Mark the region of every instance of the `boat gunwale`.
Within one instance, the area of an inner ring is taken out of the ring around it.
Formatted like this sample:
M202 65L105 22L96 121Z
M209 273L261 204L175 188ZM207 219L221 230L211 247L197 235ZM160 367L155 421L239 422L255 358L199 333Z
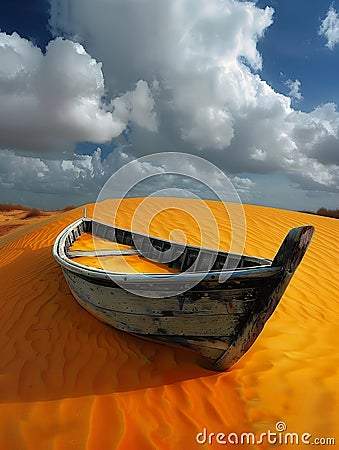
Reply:
M59 233L55 240L52 251L54 257L62 267L74 273L94 279L105 279L105 280L141 283L168 281L170 279L174 282L184 282L192 281L199 278L204 274L203 281L217 281L221 278L226 277L228 281L230 278L255 277L261 278L274 276L279 274L282 270L281 266L273 267L271 260L250 255L233 253L225 251L191 245L189 245L190 248L209 251L215 253L224 253L228 255L253 259L263 262L263 264L251 266L246 268L237 268L226 270L206 271L184 272L163 274L155 273L135 273L117 272L88 266L75 261L68 257L65 251L65 245L68 235L83 222L92 222L124 231L132 231L99 222L84 216L70 224ZM185 244L151 236L151 238L157 239L174 244L185 246ZM150 238L150 236L137 232L133 233Z

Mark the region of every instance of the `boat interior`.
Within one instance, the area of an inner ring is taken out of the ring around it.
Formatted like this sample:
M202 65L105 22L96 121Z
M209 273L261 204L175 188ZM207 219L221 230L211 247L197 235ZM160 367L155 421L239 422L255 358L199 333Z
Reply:
M84 219L68 231L65 243L65 253L68 258L83 265L117 271L134 271L148 273L208 272L232 269L241 269L262 266L270 266L272 261L251 256L234 254L226 252L179 243L133 232L129 230L122 229L89 219Z

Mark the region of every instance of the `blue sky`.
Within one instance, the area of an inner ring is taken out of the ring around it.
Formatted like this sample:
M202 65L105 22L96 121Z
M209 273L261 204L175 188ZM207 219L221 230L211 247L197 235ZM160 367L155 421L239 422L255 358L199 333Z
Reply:
M205 158L227 173L238 190L243 202L292 209L338 208L339 204L339 94L337 73L339 64L339 3L323 1L261 0L255 3L226 0L184 0L180 3L155 0L93 3L89 0L38 0L33 3L7 0L2 3L0 26L0 202L18 202L46 208L61 207L68 203L81 204L95 200L104 183L115 170L134 158L161 151L177 151ZM178 166L188 164L188 159L179 155Z
M22 0L14 0L10 1L3 1L2 3L1 20L0 21L1 25L0 30L9 33L18 32L21 36L31 40L40 47L43 49L52 38L48 25L49 15L49 3L45 0L36 0L33 2L26 2Z
M316 32L325 17L332 2L300 0L296 1L290 0L279 1L271 0L262 0L256 4L261 7L270 6L274 8L274 24L268 28L264 39L260 41L258 47L263 56L264 61L262 73L262 77L279 91L288 94L288 90L284 84L287 79L299 79L302 84L302 91L303 99L298 103L298 107L304 111L310 111L321 103L332 102L339 104L338 75L338 69L339 47L335 47L331 52L325 45L327 40ZM335 1L332 6L337 6Z

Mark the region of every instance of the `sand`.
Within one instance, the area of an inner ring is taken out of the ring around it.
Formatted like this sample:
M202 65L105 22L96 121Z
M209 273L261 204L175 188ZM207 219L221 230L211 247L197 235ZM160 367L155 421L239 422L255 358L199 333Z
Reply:
M339 220L281 210L245 205L247 225L246 253L272 258L284 236L291 227L303 224L314 224L316 232L310 248L277 309L253 347L230 371L223 373L210 372L197 365L195 356L190 353L142 340L117 331L99 322L77 304L68 290L60 268L51 256L51 247L58 232L83 213L79 208L13 232L0 238L0 276L1 286L0 311L0 450L171 449L223 448L212 435L212 444L198 444L195 437L206 428L207 433L251 433L274 432L277 421L283 421L290 432L311 434L310 443L316 438L334 437L339 446L338 331L339 304L338 300ZM189 242L198 242L197 228L181 213L172 209L157 216L150 228L166 238L174 226L183 230ZM119 225L128 228L133 212L141 200L129 199L123 202L119 216ZM227 245L228 233L222 206L215 202L207 202L224 234L220 246ZM182 210L187 204L202 218L195 200L176 200ZM262 444L248 445L240 448L273 448L266 441ZM147 228L139 216L136 227ZM165 200L154 199L151 209L159 202L164 205ZM297 448L289 444L280 448Z
M46 219L60 215L60 211L41 211L41 215L35 217L31 217L26 220L26 216L29 212L29 210L23 210L13 209L9 211L0 211L0 237L19 229L27 231L28 225L32 230L32 225L39 223L40 225L46 222Z
M102 257L84 256L74 257L72 261L94 268L101 268L107 271L111 271L123 273L178 273L179 270L169 268L167 264L156 263L156 262L146 259L138 255L131 255L127 257L123 256L107 256ZM73 244L70 250L75 251L79 250L84 251L113 250L132 250L131 246L124 245L115 243L105 239L94 236L90 233L83 233Z

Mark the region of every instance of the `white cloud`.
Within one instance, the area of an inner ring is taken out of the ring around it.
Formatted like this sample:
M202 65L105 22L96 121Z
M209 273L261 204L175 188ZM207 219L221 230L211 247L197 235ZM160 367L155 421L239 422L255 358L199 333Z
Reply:
M324 36L327 40L326 46L331 50L333 50L335 46L339 41L339 17L337 12L332 5L331 5L324 20L323 20L319 29L319 34Z
M73 159L68 159L54 160L16 154L12 151L8 150L0 150L1 163L0 172L0 180L3 185L9 185L13 188L19 190L42 194L51 192L61 195L65 198L80 189L85 194L97 191L107 177L110 169L115 170L113 159L102 161L100 149L98 149L91 156L85 155L74 156Z
M255 182L249 178L247 177L242 177L236 176L231 178L231 182L232 182L237 192L243 201L249 201L253 199L254 198L253 193L255 190Z
M284 121L292 111L289 98L277 93L252 70L260 69L262 60L257 48L257 42L272 22L273 11L270 7L263 10L248 2L209 0L191 0L160 3L154 0L146 2L118 2L102 3L94 7L92 2L75 0L72 5L73 15L68 17L67 1L52 2L52 15L51 22L55 29L78 37L89 52L102 61L106 84L113 90L124 91L141 78L151 84L156 79L158 83L155 108L158 115L158 133L151 136L132 128L129 137L135 156L154 151L175 149L205 156L227 171L260 170L264 168L262 161L265 154L266 170L276 169L283 154L291 148L287 129L292 127ZM250 158L254 147L262 150L262 160ZM125 117L127 110L124 103L117 117ZM120 43L108 47L107 42Z
M253 148L253 150L250 154L249 157L252 159L260 161L265 161L265 160L267 157L267 152L259 148Z
M212 0L192 0L168 2L160 2L156 0L136 2L107 2L94 5L91 1L75 0L72 4L73 15L69 17L67 2L52 2L52 12L51 23L57 33L62 32L79 38L89 52L102 61L106 84L113 90L122 91L129 90L131 85L141 78L151 83L157 78L160 91L158 95L156 109L165 121L170 114L170 123L160 131L165 135L172 124L181 138L198 149L216 148L223 149L229 145L233 136L233 118L228 108L223 94L220 98L216 86L220 74L229 71L233 74L246 68L245 62L255 69L260 69L262 61L256 46L257 40L272 22L273 9L269 8L262 10L249 3ZM236 91L238 86L232 85L232 91ZM114 45L106 45L110 41ZM243 62L237 63L240 58Z
M48 44L45 55L35 46L15 33L11 35L0 33L0 54L1 58L0 79L0 147L18 150L43 151L48 150L65 150L72 149L76 142L85 141L100 143L108 142L113 138L119 136L131 120L148 129L155 130L152 95L146 82L138 81L136 90L123 95L130 97L129 114L122 120L115 112L113 107L104 103L105 88L102 65L89 55L81 44L58 38Z
M175 154L167 155L163 153L159 154L163 159L154 158L148 161L137 161L122 150L117 150L109 154L106 158L102 158L101 149L97 148L92 155L74 155L72 159L55 160L16 154L9 150L0 150L0 158L2 163L0 169L0 185L4 190L12 190L23 193L26 199L26 193L39 195L39 205L44 208L47 200L51 193L60 197L57 206L62 207L67 203L83 203L95 201L102 187L114 172L129 162L134 161L126 170L119 174L119 183L114 182L111 186L114 191L108 191L110 195L119 197L131 192L135 195L140 196L151 195L157 191L162 195L171 195L171 189L176 188L175 194L188 197L194 195L200 198L214 198L219 193L226 199L234 202L237 198L233 189L230 189L227 179L217 168L201 159L195 160L189 155L183 155L176 159ZM255 184L249 178L236 176L230 179L240 196L248 199ZM47 207L51 206L47 201Z
M305 158L309 158L322 164L314 170L319 171L324 170L324 174L330 169L337 181L338 186L339 160L339 154L338 150L339 144L338 138L339 134L339 114L336 109L336 105L332 104L324 104L310 113L296 112L290 115L290 119L293 124L293 128L291 131L291 137L296 144L298 149L301 149L299 159L305 163Z
M178 151L196 154L206 158L233 175L246 174L284 173L305 189L338 192L339 178L338 170L339 118L335 105L325 104L308 114L291 107L291 101L301 99L299 80L291 81L289 96L276 92L260 75L262 59L256 45L273 21L273 8L260 9L254 3L228 0L175 0L170 2L155 0L95 2L88 0L73 0L71 16L68 0L51 0L51 25L57 35L67 36L71 40L57 39L50 43L45 56L29 42L16 36L6 38L10 43L0 47L5 69L0 68L0 103L9 107L0 109L0 147L36 150L65 150L79 141L106 142L115 137L119 149L104 160L97 152L93 157L69 156L56 156L54 171L60 170L60 178L66 186L65 174L74 177L78 186L82 184L86 192L94 192L108 173L116 168L111 159L116 153L122 161L123 154L138 156L161 151ZM52 174L50 162L40 156L50 171L35 168L35 162L31 163L37 176L39 182ZM8 186L16 180L4 175L1 181ZM238 181L240 189L247 188ZM58 188L52 184L50 189Z
M218 149L223 149L228 146L229 146L234 135L233 126L233 119L225 107L225 109L208 106L198 109L187 118L187 123L186 127L181 129L181 135L184 140L188 141L194 145L200 150L211 147Z
M154 106L154 100L150 89L145 81L139 80L136 84L136 89L125 93L121 96L114 99L111 103L114 112L113 117L122 122L125 123L132 121L141 127L153 132L157 131L157 119L156 114L153 110Z
M288 94L293 100L298 101L302 100L303 98L300 91L301 86L301 82L297 79L294 81L288 79L285 83L289 90L289 92Z

